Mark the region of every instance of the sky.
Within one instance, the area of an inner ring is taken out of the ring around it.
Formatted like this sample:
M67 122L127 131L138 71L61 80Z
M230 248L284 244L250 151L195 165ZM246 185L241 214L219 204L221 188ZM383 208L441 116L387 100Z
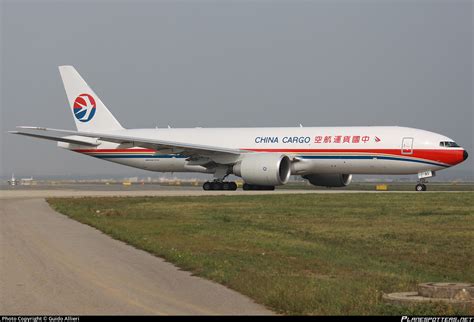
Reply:
M340 126L395 125L419 128L447 135L472 153L465 163L438 174L447 178L474 177L473 30L473 1L384 0L372 1L140 1L1 1L1 114L0 137L1 142L0 175L9 177L12 172L22 176L57 176L157 175L73 153L56 147L56 143L6 134L17 125L32 125L75 130L57 66L73 64L125 128L153 127L175 127L298 126Z

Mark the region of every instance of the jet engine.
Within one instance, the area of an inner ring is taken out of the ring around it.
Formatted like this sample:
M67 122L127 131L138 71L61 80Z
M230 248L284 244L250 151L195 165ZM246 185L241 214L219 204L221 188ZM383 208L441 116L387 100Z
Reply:
M265 186L273 186L286 184L290 178L291 172L291 162L288 156L279 154L269 153L265 153L259 154L255 153L246 155L244 158L233 166L233 173L236 175L241 177L246 183Z
M342 187L346 186L351 183L352 178L352 174L313 174L309 175L302 176L307 179L311 184L316 186L335 187Z

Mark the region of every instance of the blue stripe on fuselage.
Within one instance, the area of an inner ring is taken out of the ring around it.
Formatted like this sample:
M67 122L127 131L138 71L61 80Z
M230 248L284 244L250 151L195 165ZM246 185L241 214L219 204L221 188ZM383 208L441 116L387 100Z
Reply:
M438 166L448 167L447 166L443 164L437 163L421 160L402 158L391 157L383 156L347 156L343 155L339 156L329 156L325 155L323 156L300 156L301 158L306 159L351 159L355 160L359 159L364 160L376 159L389 160L401 161L412 162L428 164Z
M409 162L422 163L431 165L447 167L448 166L443 164L422 160L412 159L373 155L354 156L340 155L301 155L300 158L307 159L329 159L338 160L342 159L347 160L365 160L378 159L385 160L404 161ZM165 159L176 158L178 159L187 158L186 156L175 155L171 154L155 154L151 155L141 154L88 154L88 155L99 158L108 159L142 159L161 158Z

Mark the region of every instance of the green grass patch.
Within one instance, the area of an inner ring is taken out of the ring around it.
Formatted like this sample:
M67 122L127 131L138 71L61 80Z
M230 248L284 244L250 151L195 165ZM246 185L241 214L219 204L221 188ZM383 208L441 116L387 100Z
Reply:
M194 274L213 280L245 294L279 313L290 314L398 314L404 312L415 314L468 314L445 306L434 306L403 309L384 304L381 297L383 293L416 290L416 283L452 281L469 282L474 281L474 192L461 193L399 194L322 194L234 196L95 198L55 198L47 200L54 209L74 219L94 227L116 238L161 257Z

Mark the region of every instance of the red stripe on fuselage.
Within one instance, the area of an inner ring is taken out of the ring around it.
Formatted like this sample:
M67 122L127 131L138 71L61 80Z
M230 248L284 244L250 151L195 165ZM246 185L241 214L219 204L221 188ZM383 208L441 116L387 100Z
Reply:
M129 148L131 149L77 149L73 150L76 152L85 153L127 153L131 152L148 153L154 153L158 152L157 150L149 149L133 148Z
M405 157L410 157L422 159L452 165L458 164L463 161L463 149L415 149L412 154L402 154L401 149L263 149L245 148L241 150L257 152L270 152L293 153L353 153L376 154L382 154ZM131 148L127 149L76 149L75 152L86 153L129 153L133 152L140 153L158 153L158 150L137 148Z
M442 149L416 149L410 154L403 154L400 149L255 149L249 148L251 149L242 149L244 150L256 152L275 152L298 153L360 153L383 154L406 157L412 157L422 159L453 165L457 164L463 161L463 150L461 149L452 150Z

